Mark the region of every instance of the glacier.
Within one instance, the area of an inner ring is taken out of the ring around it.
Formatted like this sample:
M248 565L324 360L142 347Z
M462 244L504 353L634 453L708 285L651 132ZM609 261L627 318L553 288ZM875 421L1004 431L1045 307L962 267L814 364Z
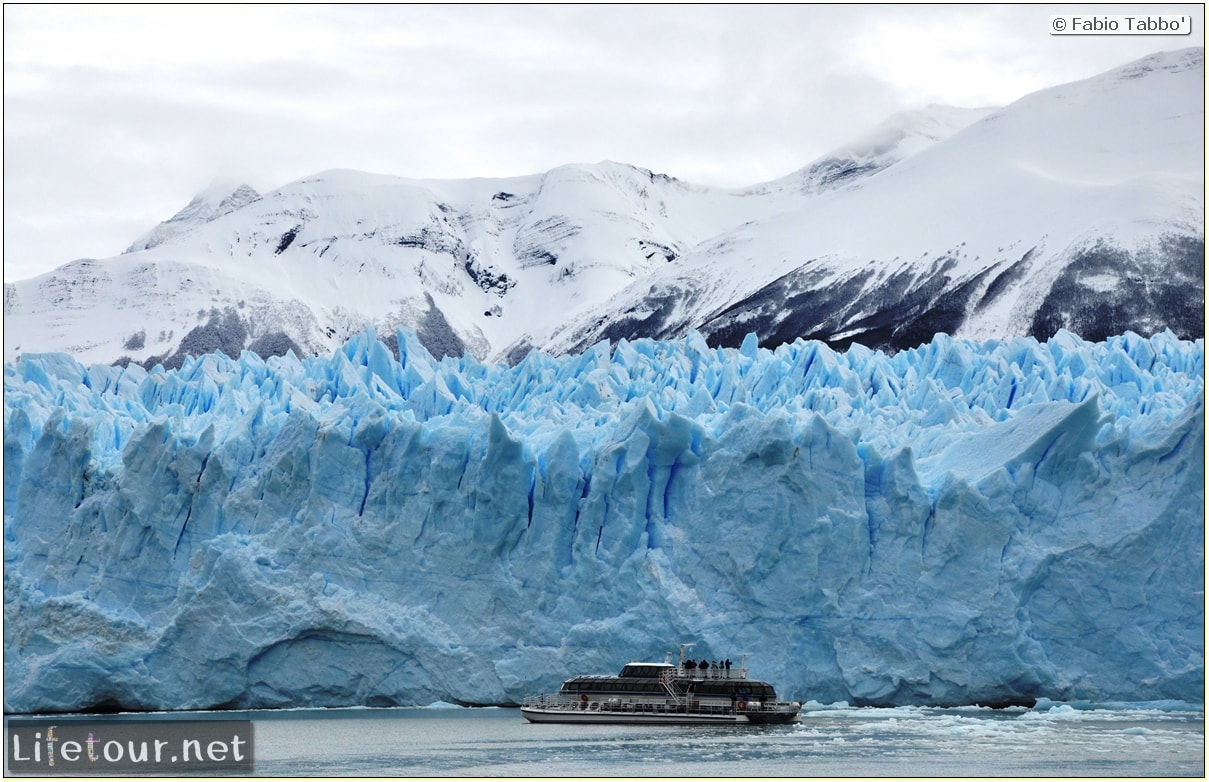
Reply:
M693 642L696 656L740 658L786 698L859 704L1008 704L1034 701L1204 701L1204 342L1128 333L1093 344L1063 330L1048 340L967 341L939 334L930 342L892 355L854 345L843 353L803 339L768 350L750 336L737 348L710 348L697 332L673 341L623 340L555 358L535 351L514 366L430 355L411 331L399 330L393 350L367 330L327 357L204 355L174 370L81 364L65 354L30 354L4 366L4 708L11 712L515 703L578 673L612 673L630 659L659 659L679 642Z

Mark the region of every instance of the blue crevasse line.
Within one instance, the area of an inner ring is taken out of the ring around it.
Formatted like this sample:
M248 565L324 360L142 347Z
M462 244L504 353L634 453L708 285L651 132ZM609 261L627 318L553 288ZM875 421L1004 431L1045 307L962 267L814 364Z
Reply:
M363 517L367 500L371 485L371 473L370 475L372 451L367 448L365 452L364 469L364 488L358 510L358 517Z
M202 460L198 475L196 479L190 499L189 507L184 521L179 532L178 537L174 546L172 558L175 561L179 547L183 539L186 530L190 521L196 500L200 492L200 484L206 468L209 462L211 454L207 453Z
M1048 442L1042 452L1036 460L1033 466L1032 473L1035 478L1041 466L1045 461L1049 453L1061 438L1063 435L1060 431Z
M933 527L935 521L936 509L935 501L933 500L929 509L929 513L924 522L923 529L921 535L921 556L926 554L928 539L930 533Z
M191 502L184 521L179 532L178 537L174 546L172 558L175 561L179 547L183 538L191 517L193 508Z
M874 514L870 513L866 508L866 527L868 539L866 566L865 568L866 572L871 572L876 550L877 530L877 523Z
M531 527L533 519L535 503L535 491L537 479L536 469L531 469L530 475L529 486L527 494L527 521L526 528Z
M467 442L467 446L464 451L457 484L457 488L461 489L467 470L469 466L471 446L473 445L473 439L471 435L471 439Z
M671 515L673 488L673 483L679 470L679 463L677 462L668 467L668 478L664 488L663 499L663 518L666 523Z

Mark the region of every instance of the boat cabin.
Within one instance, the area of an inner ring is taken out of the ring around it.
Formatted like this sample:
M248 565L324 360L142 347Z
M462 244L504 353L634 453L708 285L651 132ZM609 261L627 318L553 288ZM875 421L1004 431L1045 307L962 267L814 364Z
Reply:
M696 675L696 671L666 663L628 663L617 676L597 675L585 675L566 680L561 689L564 695L590 695L665 694L664 679L676 683L678 690L689 685L698 698L710 696L751 700L776 700L776 694L772 685L762 681L748 679L744 676L732 678L719 673L720 679Z
M670 652L665 663L630 662L616 675L582 675L565 680L558 694L528 697L522 706L522 713L529 722L573 722L635 724L786 724L796 721L801 708L800 702L779 702L772 684L749 678L744 656L739 665L733 668L730 660L694 662L686 659L687 644L682 644L679 664L672 664Z

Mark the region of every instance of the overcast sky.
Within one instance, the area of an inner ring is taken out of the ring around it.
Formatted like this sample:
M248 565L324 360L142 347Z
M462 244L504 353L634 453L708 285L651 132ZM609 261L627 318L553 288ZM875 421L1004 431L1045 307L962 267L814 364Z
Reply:
M562 164L619 160L700 184L744 186L783 176L863 133L895 112L931 104L1002 106L1036 89L1091 76L1152 52L1204 45L1201 5L849 6L111 6L9 5L4 6L4 276L9 281L33 276L80 257L108 258L215 182L252 184L261 193L329 168L348 168L415 178L501 177L542 172ZM1175 13L1194 17L1189 36L1051 36L1051 14Z

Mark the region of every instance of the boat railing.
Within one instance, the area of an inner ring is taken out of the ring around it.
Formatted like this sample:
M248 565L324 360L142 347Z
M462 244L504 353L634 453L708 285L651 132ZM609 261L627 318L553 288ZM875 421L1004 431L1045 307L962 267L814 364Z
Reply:
M750 711L780 712L785 713L792 712L796 713L800 710L801 706L800 702L784 701L753 701L747 704L745 710Z
M524 699L523 706L532 709L540 709L548 711L573 711L580 712L646 715L675 714L710 715L730 715L736 713L731 705L711 704L668 699L663 702L653 701L625 701L615 702L608 700L579 701L575 699L555 696L532 696Z
M681 698L669 698L662 702L650 700L638 701L615 699L595 699L587 700L561 694L545 694L525 697L522 705L527 708L560 711L580 711L647 714L678 713L720 715L738 714L750 711L773 712L795 712L801 708L798 702L777 701L741 700L731 704L703 703L695 699Z
M565 695L531 695L526 697L525 701L520 705L527 708L579 708L580 703L585 702Z
M746 667L730 669L726 668L688 668L681 665L674 669L675 675L679 678L684 678L698 681L713 680L748 679L748 671Z

